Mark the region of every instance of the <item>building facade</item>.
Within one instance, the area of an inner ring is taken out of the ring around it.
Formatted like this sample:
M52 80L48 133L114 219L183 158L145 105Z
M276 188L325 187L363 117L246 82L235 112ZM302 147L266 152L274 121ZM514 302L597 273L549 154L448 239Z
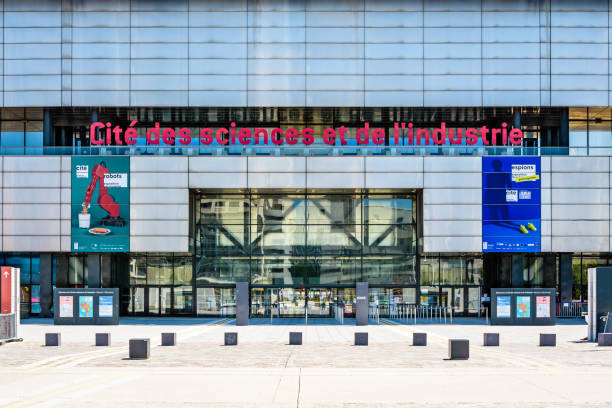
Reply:
M331 316L334 303L353 304L356 282L369 282L370 300L380 305L409 304L450 306L459 314L478 315L482 297L494 287L556 287L559 302L580 302L586 300L586 268L611 262L611 190L612 130L609 3L601 1L539 0L426 1L420 0L271 1L137 0L5 0L2 6L1 161L1 246L3 264L21 268L23 313L46 316L52 311L52 287L120 287L122 315L228 316L234 313L235 282L250 282L251 316L267 318L277 305L281 316Z

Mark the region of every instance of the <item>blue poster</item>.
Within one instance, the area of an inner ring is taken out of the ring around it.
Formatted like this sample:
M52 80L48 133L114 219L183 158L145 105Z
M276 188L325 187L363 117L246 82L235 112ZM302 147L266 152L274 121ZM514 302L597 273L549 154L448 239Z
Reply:
M498 296L497 299L497 317L500 318L510 318L511 316L511 297L509 296Z
M100 317L112 317L113 315L113 296L99 296L99 300L98 315Z
M482 157L482 246L483 252L541 252L541 188L540 157Z

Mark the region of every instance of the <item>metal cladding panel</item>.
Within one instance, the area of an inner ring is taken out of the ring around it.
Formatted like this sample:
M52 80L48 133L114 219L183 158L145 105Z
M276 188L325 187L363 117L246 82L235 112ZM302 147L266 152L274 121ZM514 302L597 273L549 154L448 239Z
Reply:
M248 282L236 282L236 326L248 326L249 310L249 286Z
M368 326L368 319L369 291L369 287L367 282L356 282L356 326Z

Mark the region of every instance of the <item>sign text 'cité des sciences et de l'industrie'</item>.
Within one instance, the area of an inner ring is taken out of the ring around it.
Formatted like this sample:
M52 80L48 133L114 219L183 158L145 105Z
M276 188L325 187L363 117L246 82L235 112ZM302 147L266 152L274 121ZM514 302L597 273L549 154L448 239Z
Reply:
M315 135L314 128L253 128L255 129L237 127L235 122L231 122L229 128L202 128L197 136L191 133L191 128L184 127L177 130L173 127L161 128L158 121L153 128L147 128L146 137L147 145L191 145L194 138L198 138L201 145L297 145L312 145L316 137L321 138L325 144L332 145L348 145L350 139L354 139L358 145L385 145L385 128L371 128L368 121L352 135L345 126L324 129L321 135ZM414 127L412 123L394 122L393 130L389 135L389 145L397 145L465 145L498 146L509 145L518 146L522 144L523 133L520 128L508 128L507 123L502 123L501 128L491 128L484 126L477 128L447 128L445 122L441 122L440 127L432 129ZM95 122L90 125L91 145L135 145L138 139L138 132L135 127L139 121L133 120L126 129L108 122Z

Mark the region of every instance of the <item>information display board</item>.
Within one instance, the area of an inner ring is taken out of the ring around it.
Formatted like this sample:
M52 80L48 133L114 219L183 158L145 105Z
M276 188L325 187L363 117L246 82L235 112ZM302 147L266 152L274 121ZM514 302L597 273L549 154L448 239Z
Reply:
M551 288L493 288L491 299L491 323L494 325L554 325L556 322L556 310L555 289Z
M71 184L71 247L73 252L129 252L130 195L130 157L99 156L74 157L72 159Z
M119 322L119 288L108 289L92 288L56 288L54 291L54 304L60 306L54 308L54 323L64 325L117 325Z
M541 198L540 157L509 157L487 156L482 158L482 252L541 252Z

